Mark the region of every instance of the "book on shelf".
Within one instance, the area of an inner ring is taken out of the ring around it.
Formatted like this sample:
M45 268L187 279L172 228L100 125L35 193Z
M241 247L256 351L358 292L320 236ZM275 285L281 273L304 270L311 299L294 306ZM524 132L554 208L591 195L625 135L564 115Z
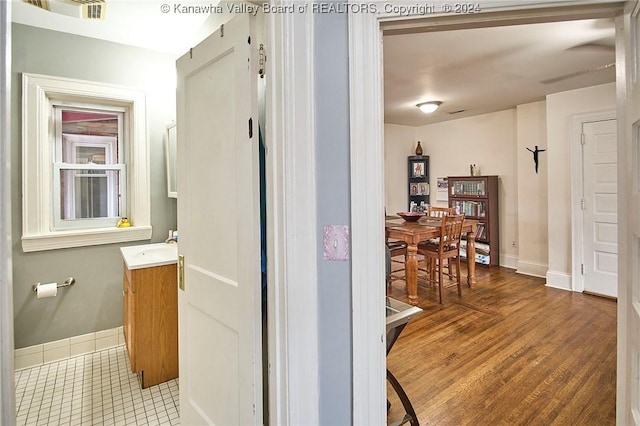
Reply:
M469 195L484 196L485 194L484 181L466 181L464 182L457 182L452 186L451 193L453 195Z
M464 214L465 216L478 217L486 217L486 206L484 201L480 201L456 200L452 202L456 214Z
M489 254L484 254L477 252L476 251L475 257L475 261L480 264L489 265L490 263L491 258ZM466 248L461 247L460 251L460 255L462 258L466 258Z
M480 239L481 240L486 240L487 236L486 228L486 224L484 223L478 223L477 226L476 230L475 235L476 240Z
M490 248L489 244L476 242L475 244L475 248L476 252L477 253L485 255L489 255L490 253ZM461 251L464 249L466 253L467 241L462 239L461 244Z

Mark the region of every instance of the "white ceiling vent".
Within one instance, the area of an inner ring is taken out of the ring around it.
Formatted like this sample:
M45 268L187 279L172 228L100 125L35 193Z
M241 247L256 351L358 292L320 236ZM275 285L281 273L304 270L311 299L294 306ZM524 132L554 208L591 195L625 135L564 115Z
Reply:
M52 12L77 18L90 19L104 19L106 10L106 2L103 0L22 0L25 2L35 6Z

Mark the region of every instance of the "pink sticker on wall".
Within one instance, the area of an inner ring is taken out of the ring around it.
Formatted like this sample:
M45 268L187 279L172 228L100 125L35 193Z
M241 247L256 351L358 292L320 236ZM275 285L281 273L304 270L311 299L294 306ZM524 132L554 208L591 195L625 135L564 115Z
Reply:
M325 225L323 229L323 258L326 260L349 260L349 253L350 249L349 244L349 227L346 225Z

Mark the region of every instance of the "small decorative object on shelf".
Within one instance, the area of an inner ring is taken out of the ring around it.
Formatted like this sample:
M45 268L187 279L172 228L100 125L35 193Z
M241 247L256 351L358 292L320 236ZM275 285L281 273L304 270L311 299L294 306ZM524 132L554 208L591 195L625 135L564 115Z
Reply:
M476 165L477 164L470 164L470 176L478 176L480 175L479 170Z
M421 142L419 141L418 140L417 145L415 152L415 155L418 156L422 156L423 154L423 150L421 146Z
M428 206L424 201L421 201L420 205L419 206L416 202L412 201L409 208L409 212L419 212L426 213Z

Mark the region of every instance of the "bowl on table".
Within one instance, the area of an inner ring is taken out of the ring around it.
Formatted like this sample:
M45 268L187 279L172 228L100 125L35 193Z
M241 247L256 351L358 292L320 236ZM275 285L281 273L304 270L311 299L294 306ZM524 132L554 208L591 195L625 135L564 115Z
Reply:
M425 213L423 212L397 212L396 214L401 217L406 221L411 222L415 222L425 215Z

